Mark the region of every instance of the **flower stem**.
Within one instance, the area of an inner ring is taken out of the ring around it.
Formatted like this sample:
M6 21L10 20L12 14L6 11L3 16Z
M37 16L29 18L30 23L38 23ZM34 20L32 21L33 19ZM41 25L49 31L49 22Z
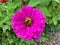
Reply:
M26 5L26 2L23 0L22 1L23 6Z

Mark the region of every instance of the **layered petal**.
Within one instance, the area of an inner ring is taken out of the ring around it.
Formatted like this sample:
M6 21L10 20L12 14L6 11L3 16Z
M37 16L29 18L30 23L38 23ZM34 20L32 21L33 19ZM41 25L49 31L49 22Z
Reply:
M32 10L33 10L32 6L23 6L22 11L24 14L25 12L26 17L30 17L32 14Z
M16 36L20 38L24 38L26 40L38 39L39 37L41 37L42 34L44 29L44 30L45 24L46 23L46 19L43 13L38 9L37 8L33 8L32 6L23 6L22 9L17 10L17 12L12 16L12 27L15 32ZM27 22L25 22L25 19ZM28 23L28 25L25 24ZM29 25L29 23L32 25ZM28 19L26 20L26 18ZM32 19L30 20L30 19ZM31 20L33 20L31 21ZM33 22L31 23L31 22ZM29 22L30 21L30 22Z

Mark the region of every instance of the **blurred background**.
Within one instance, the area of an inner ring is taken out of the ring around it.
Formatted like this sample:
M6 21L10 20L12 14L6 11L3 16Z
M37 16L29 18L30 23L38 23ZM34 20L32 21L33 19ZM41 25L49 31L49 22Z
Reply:
M11 25L11 18L14 13L19 9L21 9L24 4L32 6L35 8L39 8L44 14L46 17L47 22L43 33L41 39L40 37L39 44L42 45L60 45L60 0L24 0L24 2L21 0L7 0L3 1L3 0L2 1L0 0L0 45L33 45L34 43L34 41L33 40L29 41L26 41L22 39L18 38L12 30Z

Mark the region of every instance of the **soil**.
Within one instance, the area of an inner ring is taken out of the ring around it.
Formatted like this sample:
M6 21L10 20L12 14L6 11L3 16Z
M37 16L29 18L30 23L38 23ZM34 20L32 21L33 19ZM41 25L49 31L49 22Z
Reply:
M57 33L52 33L50 34L54 37L52 39L48 39L44 42L39 43L39 45L60 45L60 32L55 32Z

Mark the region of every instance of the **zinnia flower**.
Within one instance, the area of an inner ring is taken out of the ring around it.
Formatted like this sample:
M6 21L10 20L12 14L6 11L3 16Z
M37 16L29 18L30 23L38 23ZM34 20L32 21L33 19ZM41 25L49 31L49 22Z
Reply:
M46 20L44 15L39 9L35 8L34 8L31 6L23 6L21 10L20 8L12 17L12 27L15 32L15 34L18 36L16 37L23 38L26 40L29 40L36 39L41 36L42 33L45 26Z
M9 0L0 0L0 2L5 3Z

